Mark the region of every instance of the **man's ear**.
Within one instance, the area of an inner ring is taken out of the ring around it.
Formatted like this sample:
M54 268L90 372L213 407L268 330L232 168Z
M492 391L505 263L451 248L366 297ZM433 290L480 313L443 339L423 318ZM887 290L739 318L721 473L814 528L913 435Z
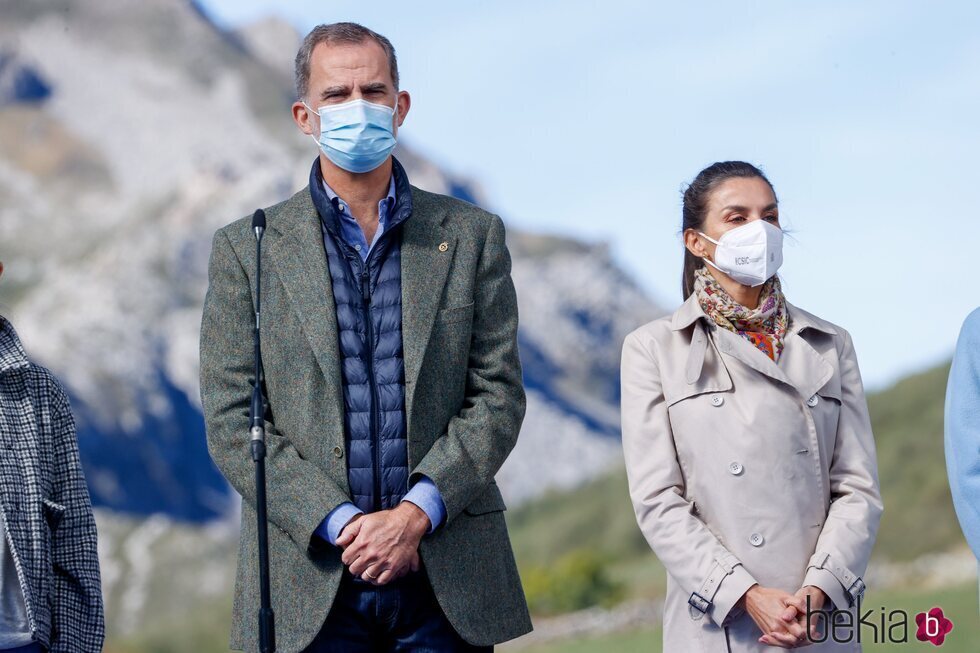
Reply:
M307 135L314 135L313 112L307 108L305 104L298 100L292 104L292 116L294 120L301 132Z
M406 91L399 91L396 96L397 114L397 126L401 127L411 107L411 99L410 94Z

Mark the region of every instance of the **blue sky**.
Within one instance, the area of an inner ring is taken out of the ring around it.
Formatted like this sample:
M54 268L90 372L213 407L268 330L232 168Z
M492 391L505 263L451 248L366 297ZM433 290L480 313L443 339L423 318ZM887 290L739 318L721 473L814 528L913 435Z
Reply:
M687 3L552 1L444 2L207 0L203 5L222 25L233 26L275 13L305 32L318 22L359 21L391 38L398 52L402 87L413 95L413 106L400 137L441 165L479 181L495 209L513 226L608 242L621 262L664 308L680 304L680 201L682 186L715 160L743 159L763 167L777 189L783 225L791 230L781 274L789 301L847 328L853 335L867 386L872 389L951 355L962 320L980 301L975 272L980 234L976 202L980 104L980 4L905 2L709 2Z

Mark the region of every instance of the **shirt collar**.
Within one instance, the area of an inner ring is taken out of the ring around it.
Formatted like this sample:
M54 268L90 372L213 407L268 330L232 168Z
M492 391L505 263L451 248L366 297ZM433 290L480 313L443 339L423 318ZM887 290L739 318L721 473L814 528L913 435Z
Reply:
M325 229L336 235L342 225L350 226L352 222L342 222L339 216L339 212L327 195L324 187L319 156L315 157L311 165L308 189L312 202ZM409 219L413 212L413 196L412 187L405 170L396 157L392 155L392 174L394 178L395 190L395 201L384 224L385 229L392 228Z
M25 351L12 325L4 317L0 316L0 374L10 371L26 367L30 364Z
M345 201L337 195L335 191L329 186L325 180L321 178L321 184L330 202L341 216L345 219L354 221L354 217L351 214L349 207ZM378 206L379 212L379 221L385 221L392 208L395 204L396 192L395 177L393 172L390 178L387 196L380 201Z

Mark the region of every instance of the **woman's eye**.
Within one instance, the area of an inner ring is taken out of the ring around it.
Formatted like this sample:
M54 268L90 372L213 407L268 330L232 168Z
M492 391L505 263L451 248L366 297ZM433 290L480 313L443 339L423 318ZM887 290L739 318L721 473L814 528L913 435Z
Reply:
M777 215L770 215L765 218L766 219L773 222L778 222L778 218L779 219Z

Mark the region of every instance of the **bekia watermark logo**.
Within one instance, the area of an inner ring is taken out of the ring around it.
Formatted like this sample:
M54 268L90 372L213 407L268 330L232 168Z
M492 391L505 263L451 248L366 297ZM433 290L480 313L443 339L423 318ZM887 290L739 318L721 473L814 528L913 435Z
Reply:
M831 640L837 643L859 642L868 641L876 643L909 643L909 613L900 609L887 610L883 605L877 611L873 609L862 610L862 597L858 597L854 611L837 609L825 610L815 610L811 608L809 595L806 604L807 623L815 624L818 630L817 635L808 638L814 643L821 643ZM940 647L953 629L953 623L944 613L941 607L936 606L925 612L919 612L913 617L916 625L915 639L922 642L927 642Z
M940 607L934 607L927 612L918 613L915 617L917 627L916 638L920 641L928 641L937 646L942 645L945 640L946 635L953 629L953 624L951 620L946 617Z

